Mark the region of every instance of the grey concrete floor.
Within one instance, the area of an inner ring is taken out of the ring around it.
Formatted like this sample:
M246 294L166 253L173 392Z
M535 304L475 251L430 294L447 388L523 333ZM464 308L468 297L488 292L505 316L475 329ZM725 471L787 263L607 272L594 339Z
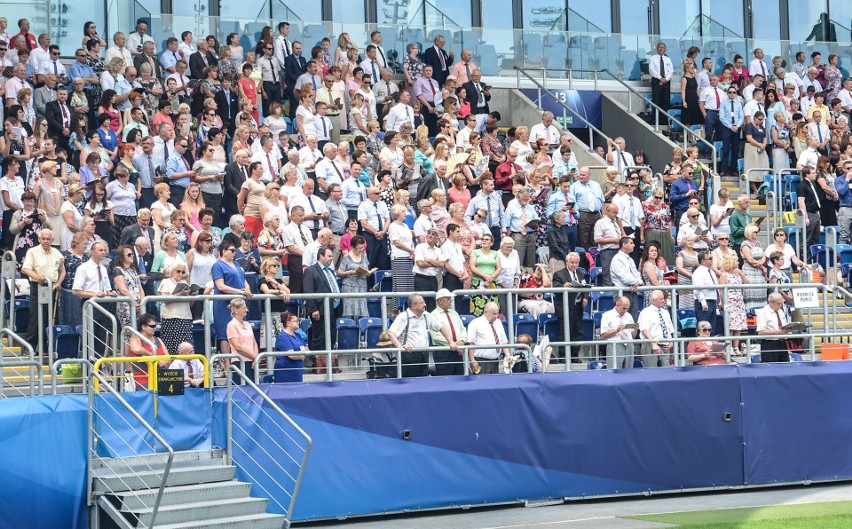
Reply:
M651 529L671 527L672 525L619 518L624 516L700 510L709 510L852 500L852 483L839 483L792 487L754 489L733 491L601 500L573 501L558 505L530 508L518 505L457 510L435 511L426 513L398 515L296 524L295 527L309 527L313 529L338 529L343 527L357 529L524 529L529 528L552 529Z

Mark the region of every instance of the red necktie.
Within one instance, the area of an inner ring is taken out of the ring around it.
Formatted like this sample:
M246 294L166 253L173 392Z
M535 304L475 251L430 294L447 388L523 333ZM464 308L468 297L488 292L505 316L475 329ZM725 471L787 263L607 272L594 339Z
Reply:
M436 95L436 90L434 86L434 85L430 79L429 82L430 86L434 99L435 93Z
M719 110L720 108L721 103L718 89L714 88L714 92L716 101L716 110Z
M494 323L493 320L490 324L495 340L495 344L499 344L500 342L500 340L497 332L495 326L494 328Z
M452 337L454 342L456 341L456 335L454 327L452 320L448 311L445 311L445 315L449 325Z
M269 153L267 153L266 156L270 173L270 174L273 179L277 177L276 171L273 167Z

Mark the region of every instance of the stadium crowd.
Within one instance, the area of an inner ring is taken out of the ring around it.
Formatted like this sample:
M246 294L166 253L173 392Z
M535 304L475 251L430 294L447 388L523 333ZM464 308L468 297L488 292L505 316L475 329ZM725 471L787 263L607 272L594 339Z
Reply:
M669 365L669 339L678 333L665 306L672 301L663 290L637 292L638 286L694 285L676 296L678 308L694 312L699 333L721 334L723 310L733 335L745 332L753 313L758 334L786 333L782 327L796 315L788 285L796 268L805 266L780 228L767 248L758 241L760 226L750 214L750 195L731 197L721 188L707 211L702 210L710 172L695 147L675 150L659 184L651 167L623 175L611 167L601 183L576 162L570 133L558 131L552 114L544 111L541 122L500 128L501 114L490 109L491 92L468 50L447 50L441 35L426 50L411 42L400 65L390 60L377 30L361 48L346 33L311 44L288 39L289 23L263 29L255 49L243 49L235 32L220 42L185 31L158 50L142 18L130 34L115 33L108 45L89 22L70 67L59 62L60 51L47 34L32 36L25 18L11 37L0 17L0 57L5 67L0 90L5 108L1 145L2 248L13 252L35 308L37 285L52 280L58 301L56 324L79 326L83 299L124 296L136 303L118 302L115 313L122 325L130 324L132 312L158 312L164 352L176 353L183 342L192 342L192 322L202 316L199 302L169 301L145 311L145 295L272 294L281 298L272 305L275 349L295 353L278 360L282 380L300 380L305 350L333 349L337 325L328 344L323 330L326 319L368 317L367 298L334 298L328 315L319 300L308 300L299 308L310 322L308 337L300 329L300 315L284 309L290 294L368 292L380 271L390 271L394 292L439 292L410 298L389 329L388 342L410 353L428 341L454 348L466 344L493 346L469 351L471 368L493 373L507 334L495 322L508 301L501 289L604 285L624 288L600 317L600 333L626 367L633 367L631 337L654 340L641 357L646 367ZM724 141L720 172L735 175L743 141L745 168L766 167L769 151L775 168L799 167L798 204L808 219L807 241L817 242L821 226L840 224L844 243L850 240L852 160L847 115L852 105L852 79L841 84L836 56L805 66L799 55L788 73L777 57L771 70L758 49L748 69L738 55L719 77L710 71L712 60L685 62L681 88L683 121L706 126L705 137ZM243 299L213 302L213 319L219 352L236 352L250 364L260 351ZM518 295L519 311L568 318L573 340L583 336L583 314L590 315L591 289L563 296ZM667 110L673 67L662 44L650 62L654 101ZM644 157L617 138L602 153L609 163L644 166ZM474 322L463 326L449 303L457 289L481 289L469 302ZM724 363L725 352L696 341L688 359L696 363ZM453 374L461 351L434 358L439 373ZM777 339L778 355L764 354L764 361L787 359L788 343ZM38 343L38 318L32 314L26 340ZM778 283L775 290L745 288L748 283ZM579 361L579 346L555 361ZM408 367L425 361L422 352L404 361ZM722 294L717 284L744 285ZM150 318L137 318L140 327L158 325ZM740 342L727 352L740 355ZM411 366L411 376L426 373Z

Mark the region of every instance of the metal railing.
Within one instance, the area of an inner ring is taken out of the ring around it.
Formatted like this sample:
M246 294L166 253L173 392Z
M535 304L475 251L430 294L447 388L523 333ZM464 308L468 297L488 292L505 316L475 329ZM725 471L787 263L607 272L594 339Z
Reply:
M43 364L41 355L36 356L33 346L9 328L0 328L0 342L2 342L2 354L0 354L0 395L5 397L7 388L6 371L9 370L15 378L28 376L27 384L29 388L29 395L23 392L20 386L10 385L11 391L22 396L36 396L43 394L43 375L42 368ZM12 350L13 347L20 347L24 355L19 355ZM13 356L12 360L7 362L7 354ZM25 370L29 375L21 375Z
M94 361L112 351L112 354L120 354L118 345L119 325L116 315L101 303L112 305L119 301L134 301L128 297L105 297L103 298L90 298L83 305L82 325L85 331L83 337L83 357ZM96 311L110 323L109 329L100 323L95 317ZM106 336L100 340L97 335L102 333Z
M289 523L291 519L313 442L310 436L297 424L239 368L230 364L228 371L237 377L243 385L234 384L229 375L227 387L227 460L251 478L252 483L262 490L265 496L282 510ZM285 484L279 483L267 467L277 467L291 482ZM254 446L243 446L234 436L235 427L239 430L240 436ZM269 491L260 481L272 480L279 490ZM251 474L250 467L256 467L263 475L261 480ZM255 419L257 410L265 419L262 427ZM243 398L239 400L240 405L235 406L234 392L239 392ZM282 494L290 499L286 507L281 503ZM235 412L246 419L245 425L235 417ZM258 461L254 455L265 455L265 461ZM289 431L280 424L281 419L289 426ZM271 455L268 450L279 452ZM276 428L271 428L269 423L274 424ZM256 401L258 396L261 402Z
M605 139L608 145L613 144L613 140L576 111L565 104L551 91L547 88L546 83L547 76L544 68L542 68L542 83L536 80L527 69L515 66L517 85L518 90L521 86L521 79L520 75L522 74L538 88L538 100L540 104L542 91L551 97L557 104L563 108L563 120L566 116L565 111L569 112L580 120L589 129L589 140L588 145L590 149L594 149L594 134L598 134ZM620 157L620 150L615 146L618 161L616 165L620 174L622 163Z
M191 360L195 359L201 361L204 368L204 388L210 388L210 371L208 361L206 356L198 354L191 354L187 355L166 355L101 358L94 363L92 372L101 375L93 380L93 391L98 393L100 389L99 379L108 377L98 371L105 364L122 364L143 363L149 365L146 374L148 381L148 390L156 392L158 388L157 376L158 366L160 362L179 360Z
M174 450L157 432L109 383L100 373L93 371L92 376L94 383L90 386L89 397L87 447L88 458L87 473L87 503L90 508L95 506L94 478L100 478L99 484L107 489L99 492L108 493L116 492L108 487L109 479L117 480L128 493L133 494L140 503L151 510L150 529L154 526L174 457ZM132 417L158 444L150 444L140 435L145 448L150 448L150 452L138 453L136 441L132 442L123 436L122 432L130 431L139 434L127 417L119 413L119 407L127 411ZM99 454L104 450L114 453L129 451L134 455L141 456L157 455L164 463L163 469L155 469L142 459L132 460L140 466L130 464L130 460L126 457L105 458ZM153 487L144 486L146 480L138 471L141 467L155 476L163 473L158 485ZM114 417L120 418L123 424L116 426L111 424L109 418L100 411L102 407L106 407ZM95 385L102 385L119 406L118 408L106 398L95 390ZM157 491L153 503L142 494L138 494L138 490ZM123 465L120 472L109 465L113 463ZM111 446L111 438L121 446ZM121 477L130 473L133 478ZM144 485L141 489L136 487L140 483ZM106 514L111 514L110 510L105 509ZM99 516L95 511L92 515Z

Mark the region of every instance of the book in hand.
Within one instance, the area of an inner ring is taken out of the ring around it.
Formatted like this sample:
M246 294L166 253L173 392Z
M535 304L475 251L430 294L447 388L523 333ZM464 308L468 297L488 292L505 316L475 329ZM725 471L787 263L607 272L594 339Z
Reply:
M369 270L363 267L359 267L355 269L356 275L359 277L369 277L371 274Z
M234 260L244 269L244 270L249 268L250 266L250 261L248 257L241 257L243 258L238 258Z
M538 219L534 219L529 221L526 225L527 229L533 231L537 230L540 224L540 222Z
M732 207L731 207L726 210L726 214L730 216L731 215L735 212L736 208Z
M148 274L148 279L157 281L168 277L170 277L160 271L150 271Z
M625 324L624 327L625 330L632 330L640 328L638 323L631 323L629 324Z
M800 322L791 322L783 326L783 330L785 330L791 333L797 333L802 332L806 329L806 325Z
M699 237L703 237L707 235L709 232L709 228L702 229L700 227L695 230L695 236Z
M727 347L727 344L723 342L718 342L720 343L716 343L711 346L710 352L716 353L720 353L725 351Z
M760 225L765 219L765 217L758 217L754 222L755 225L760 226Z
M178 283L172 293L172 295L176 295L181 293L188 290L189 295L197 295L202 288L197 285L190 285L186 283Z

